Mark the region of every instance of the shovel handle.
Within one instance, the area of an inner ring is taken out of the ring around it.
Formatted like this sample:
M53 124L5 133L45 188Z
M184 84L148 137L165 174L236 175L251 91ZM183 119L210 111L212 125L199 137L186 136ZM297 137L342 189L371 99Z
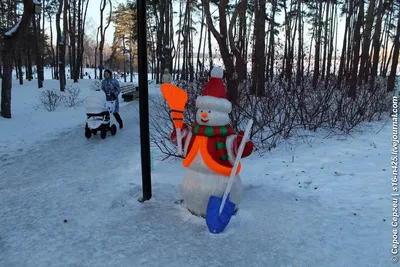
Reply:
M178 150L178 154L180 155L184 154L182 152L182 135L181 128L177 128L176 130L177 136L177 142Z
M253 121L251 118L247 124L245 131L244 136L240 145L238 151L234 164L233 169L232 169L228 184L224 193L222 201L219 212L221 214L222 211L226 201L228 195L233 185L234 180L239 163L244 150L245 145L247 141L249 138Z

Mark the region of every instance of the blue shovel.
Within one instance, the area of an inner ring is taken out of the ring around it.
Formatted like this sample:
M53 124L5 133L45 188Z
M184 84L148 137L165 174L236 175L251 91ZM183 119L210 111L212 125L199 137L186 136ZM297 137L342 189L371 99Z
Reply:
M249 138L250 133L253 122L251 118L248 123L245 131L244 136L238 150L237 156L235 160L233 168L225 191L222 197L211 196L208 203L206 214L206 221L208 228L210 232L215 234L220 233L225 229L229 222L234 212L236 205L229 200L229 196L236 174L237 169L246 143Z

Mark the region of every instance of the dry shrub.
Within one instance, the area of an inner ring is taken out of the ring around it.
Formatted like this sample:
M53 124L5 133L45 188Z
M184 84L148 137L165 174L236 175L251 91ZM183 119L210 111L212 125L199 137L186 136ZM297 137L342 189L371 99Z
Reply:
M271 82L265 82L266 91L264 95L254 96L250 94L250 81L239 84L238 100L232 103L233 109L230 115L232 125L235 130L243 130L250 117L254 119L251 136L257 150L261 154L274 148L279 142L283 142L295 134L306 131L314 132L320 129L332 134L348 134L363 122L369 122L383 119L390 110L391 94L386 93L386 80L382 78L377 79L374 86L368 84L357 87L357 98L353 100L347 96L348 90L347 86L338 87L335 77L331 77L328 83L322 82L314 89L312 85L312 78L305 77L301 86L296 87L293 79L290 85L283 78L277 77ZM151 110L150 119L152 144L156 146L164 153L166 158L177 155L176 150L169 137L173 129L169 108L161 95L151 97ZM189 99L185 109L185 123L191 126L195 119L196 108L195 103L197 96L201 94L206 84L206 79L200 79L193 82L180 81L176 84L188 93Z
M61 92L57 90L53 89L48 89L44 91L43 91L40 96L40 101L45 109L50 112L55 111L62 101L63 98Z

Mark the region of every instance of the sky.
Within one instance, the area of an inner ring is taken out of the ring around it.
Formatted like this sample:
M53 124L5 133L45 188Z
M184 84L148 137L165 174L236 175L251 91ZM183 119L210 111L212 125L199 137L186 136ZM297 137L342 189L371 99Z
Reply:
M94 31L93 35L95 36L96 32L96 28L95 30L96 25L100 25L100 6L101 0L90 0L89 3L88 8L87 19L89 22L91 18L92 19L94 23L93 29ZM112 22L110 26L107 30L106 35L105 33L106 42L111 44L113 41L114 25L113 27ZM104 17L107 17L109 13L109 8L107 7L104 13ZM120 1L115 1L118 2L122 2Z

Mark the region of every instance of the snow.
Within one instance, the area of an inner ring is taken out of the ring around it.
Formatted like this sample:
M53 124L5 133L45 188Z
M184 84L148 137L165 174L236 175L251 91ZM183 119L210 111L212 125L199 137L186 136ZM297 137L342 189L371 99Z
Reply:
M211 71L211 77L220 78L224 77L223 76L223 69L220 67L214 67Z
M13 36L18 29L22 20L20 20L14 27L5 33L6 36L11 36L9 37Z
M37 89L37 81L34 80L30 82L26 81L24 85L20 87L16 80L13 80L12 99L11 105L12 111L12 118L11 120L0 117L0 129L7 129L7 134L0 135L0 152L6 153L8 151L23 150L32 145L45 136L51 135L55 132L61 132L65 129L67 132L70 127L76 127L77 122L82 124L85 120L84 113L84 109L82 105L72 108L68 108L62 105L53 112L49 112L42 107L39 99L40 93L48 89L54 89L59 88L59 81L53 80L45 80L45 88L41 89ZM78 84L74 85L72 81L68 79L67 86L78 86L81 90L81 101L91 93L90 86L92 82L88 83L89 80L81 80Z
M312 266L337 267L360 266L383 267L391 265L392 231L392 213L390 153L391 149L391 123L376 122L363 125L364 133L354 132L351 137L324 138L319 132L291 140L261 157L256 154L242 160L241 176L244 188L244 196L237 215L233 216L225 232L214 236L208 232L204 219L191 215L182 204L174 203L181 198L181 185L185 171L180 161L165 162L156 160L152 174L153 198L143 204L136 201L142 195L141 180L139 122L138 102L121 103L120 111L125 128L102 141L97 135L88 140L84 136L84 111L81 104L74 108L61 107L54 112L37 109L37 97L42 89L37 89L35 81L19 86L15 81L13 85L12 120L0 119L0 266L200 266ZM78 85L82 91L82 98L89 93L93 80L81 80ZM56 88L57 81L45 80L45 88ZM152 84L148 87L152 95L159 91L157 85Z

